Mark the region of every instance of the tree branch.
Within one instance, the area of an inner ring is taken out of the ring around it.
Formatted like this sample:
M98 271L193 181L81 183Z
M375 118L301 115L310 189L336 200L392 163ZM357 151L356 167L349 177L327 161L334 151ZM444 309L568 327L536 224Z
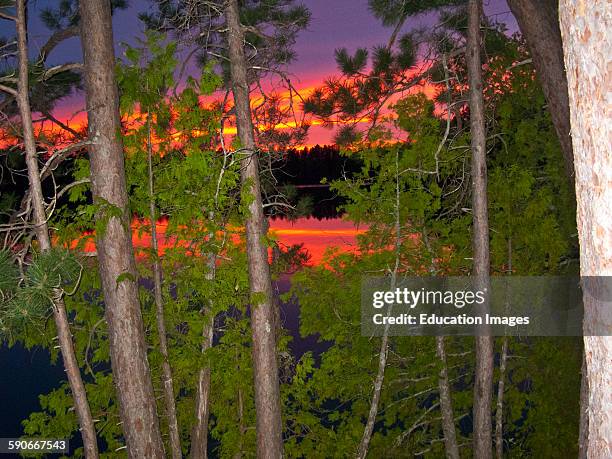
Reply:
M48 56L53 49L63 41L67 39L79 35L79 30L78 26L72 26L65 29L57 31L52 35L39 51L38 61L45 62Z

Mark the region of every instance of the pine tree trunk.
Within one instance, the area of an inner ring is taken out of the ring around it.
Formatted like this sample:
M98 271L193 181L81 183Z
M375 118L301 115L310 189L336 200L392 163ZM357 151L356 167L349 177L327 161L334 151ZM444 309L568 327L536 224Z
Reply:
M437 355L441 362L441 366L438 383L440 396L440 404L442 419L442 425L444 436L445 451L447 459L459 459L460 456L457 442L453 411L450 385L448 377L448 370L445 346L445 340L444 336L436 336L436 343Z
M249 215L246 220L246 238L250 288L252 304L251 311L256 419L258 458L275 459L283 457L281 408L274 324L274 316L270 272L266 247L264 246L265 226L260 185L259 168L250 109L249 88L247 77L247 65L244 52L244 32L240 23L238 0L227 0L225 13L228 31L228 41L232 86L235 106L237 130L242 150L236 153L243 155L241 175L243 185L252 197L252 202L248 205Z
M171 452L173 459L180 459L182 454L174 393L172 370L169 361L168 348L162 287L163 277L162 267L159 259L158 242L156 223L157 219L154 192L154 186L152 156L151 123L151 114L147 115L147 149L148 171L149 201L149 207L151 230L151 247L153 254L153 268L154 300L156 308L156 316L159 344L159 350L162 357L162 371L164 398L169 434L169 440Z
M34 217L34 229L41 251L49 251L52 246L48 228L36 148L29 97L29 66L27 42L26 0L16 0L16 25L19 63L18 88L16 96L19 112L21 117L31 200ZM59 297L54 300L53 313L63 362L73 398L82 436L85 456L89 458L98 458L98 451L96 433L84 385L76 357L66 310L63 300Z
M483 95L482 72L480 53L481 46L480 23L482 8L481 0L469 0L468 5L468 24L466 53L468 72L472 163L471 167L473 230L473 272L478 290L489 292L489 244L487 186L486 141ZM491 418L493 367L493 346L492 337L485 331L480 331L480 336L475 336L476 358L473 416L473 442L474 456L480 459L490 459L492 455L492 433Z
M612 333L612 306L609 277L602 279L584 278L588 276L612 276L612 118L610 108L610 94L612 42L612 4L606 0L575 1L561 0L559 9L560 23L568 82L571 128L576 176L577 222L580 247L580 265L583 282L586 286L584 297L584 342L588 392L588 425L587 458L612 458Z
M191 441L191 448L190 457L193 459L207 459L208 439L208 428L210 413L211 368L207 366L200 369L198 377L198 384L196 398L196 421L192 430ZM211 317L209 322L204 327L202 335L203 340L202 347L202 353L212 347L214 330L214 317ZM215 264L216 258L213 254L209 254L208 271L206 274L206 279L212 281L215 276Z
M527 42L536 72L548 104L548 108L562 149L566 172L573 186L574 180L574 174L573 155L570 134L570 120L567 81L563 59L563 51L559 26L558 5L558 0L508 0L508 4Z
M147 349L138 294L137 275L132 245L124 165L123 147L120 136L119 102L114 69L116 64L114 57L110 1L80 0L79 5L81 34L84 62L89 138L92 143L89 149L93 201L99 208L96 214L96 220L105 230L96 232L96 241L100 273L105 304L105 315L108 326L111 362L127 449L129 458L164 458L164 451L156 409L156 403L147 356Z

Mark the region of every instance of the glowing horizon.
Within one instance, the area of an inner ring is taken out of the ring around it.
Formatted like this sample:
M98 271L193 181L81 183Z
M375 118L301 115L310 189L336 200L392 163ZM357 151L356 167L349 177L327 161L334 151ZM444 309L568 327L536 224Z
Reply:
M340 218L321 220L310 217L303 217L292 221L281 219L269 219L269 234L282 246L288 247L297 244L302 244L310 256L308 265L317 265L321 263L327 250L335 248L343 252L358 252L357 236L367 231L367 225L358 226L351 222ZM145 255L143 251L151 248L151 232L141 231L142 226L149 226L149 220L134 220L131 225L132 233L132 241L136 257L142 259ZM166 238L167 220L156 221L156 231L158 235L158 244L160 256L167 249L176 245L176 240ZM69 245L72 249L82 242L82 251L86 254L91 254L97 252L93 232L84 233L81 239L72 241ZM231 228L233 243L240 243L241 228Z
M87 115L84 106L84 98L81 92L77 97L73 96L65 99L63 103L59 103L51 113L54 117L74 131L81 132L87 128ZM324 125L322 121L311 116L308 120L309 128L307 140L302 144L295 147L299 149L319 145L330 145L334 144L333 136L335 131ZM426 82L422 84L417 84L405 91L405 94L421 92L431 99L439 92L439 86ZM44 131L45 134L67 134L64 129L51 120L48 120L36 125L38 134ZM329 75L324 75L316 85L313 79L309 80L308 84L304 86L297 84L296 88L302 97L306 97L318 87L322 86ZM279 130L284 130L298 127L296 120L289 120L276 124L273 128ZM285 103L281 108L287 108L289 103L287 98L290 97L290 90L283 90L276 93ZM224 135L233 136L237 135L237 128L232 124L223 127ZM365 124L371 121L366 117L360 117L345 123ZM251 106L256 106L263 101L262 96L255 96L251 98ZM398 94L388 102L391 103L400 98L402 94ZM138 117L136 113L127 118L132 119ZM301 109L296 111L298 116L302 115ZM411 73L417 73L416 67ZM216 98L210 100L219 102Z

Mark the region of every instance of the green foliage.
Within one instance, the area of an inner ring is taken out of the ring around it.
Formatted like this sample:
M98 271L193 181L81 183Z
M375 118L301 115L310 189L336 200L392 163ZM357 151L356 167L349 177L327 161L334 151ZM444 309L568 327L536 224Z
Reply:
M79 260L69 251L57 248L46 252L33 254L32 258L24 267L23 276L17 266L16 262L8 251L0 251L0 272L2 276L0 283L0 326L1 330L0 339L13 343L28 326L40 326L55 304L55 301L65 293L70 293L78 286L82 269Z
M250 334L244 308L249 299L244 254L233 248L231 222L238 224L241 220L236 212L240 195L239 163L234 157L210 149L220 125L219 114L205 105L202 100L219 87L221 81L213 72L213 63L205 68L200 79L189 78L181 92L169 91L176 65L174 44L162 45L164 38L150 31L144 48L126 50L129 61L119 72L122 89L122 106L137 122L124 138L128 155L126 163L131 208L139 218L148 219L151 198L161 219L163 231L157 233L164 251L159 255L145 250L146 259L138 265L142 277L151 276L150 260L160 257L164 276L163 291L169 350L175 388L182 388L177 395L177 413L184 445L188 445L192 425L198 374L203 367L211 367L212 385L211 392L219 395L211 399L211 434L220 441L219 452L223 457L235 454L237 444L254 451L254 436L238 428L237 413L233 408L239 391L243 392L243 415L250 414L244 422L254 419L252 390L246 381L250 381ZM215 325L218 316L226 317L219 344L202 353L203 329ZM160 387L162 357L158 350L158 336L152 333L149 338L154 350L149 356L155 385ZM146 328L156 329L156 314L151 290L141 290ZM140 235L150 235L152 222L145 220L138 230ZM151 152L154 194L150 195L148 161ZM215 259L221 254L233 260L216 266ZM238 362L243 371L232 373ZM237 415L228 417L228 410Z
M327 350L320 356L320 363L313 363L312 354L306 354L298 364L291 389L288 393L289 421L293 434L287 450L297 457L311 457L324 450L331 458L355 453L362 435L372 396L372 383L378 369L379 339L360 336L360 305L362 277L368 275L386 275L399 257L399 275L418 275L449 270L448 256L439 256L448 242L437 218L444 203L443 188L462 163L445 148L439 149L442 124L433 114L433 104L421 94L400 99L394 106L397 129L410 131L410 142L400 142L382 147L362 146L345 154L360 157L363 167L351 180L332 181L331 188L346 200L343 210L352 222L367 225L367 231L358 237L360 255L329 253L323 265L294 274L290 296L295 296L300 303L301 335L317 335ZM431 450L433 456L444 454L440 442L439 410L436 402L438 366L434 338L390 338L389 355L374 434L368 452L375 457L401 457L422 450ZM456 416L463 416L469 408L470 399L461 390L454 394ZM465 340L452 340L457 353L466 346ZM461 373L451 373L455 380L462 380ZM399 241L396 226L399 222Z
M164 45L165 36L153 31L146 31L144 41L139 41L140 48L127 46L124 54L127 60L127 64L117 66L117 78L121 91L121 111L132 115L137 103L141 112L148 113L160 108L164 104L160 103L165 95L165 91L174 85L173 75L177 62L175 58L176 48L175 41ZM164 114L164 122L170 114Z
M407 16L413 16L442 7L455 5L465 3L465 0L420 0L407 2L402 0L368 0L368 6L373 15L379 19L386 26L396 25L399 21L403 21Z
M28 266L26 273L26 284L32 286L41 291L48 291L63 288L67 285L74 285L78 280L82 268L80 263L71 251L60 248L54 248L55 249L35 255L32 261Z
M357 253L328 252L321 265L298 270L308 258L300 245L284 249L268 237L264 243L273 248L275 275L294 270L291 290L283 299L300 303L300 335L317 343L301 356L291 353L287 333L277 329L285 446L287 457L345 457L355 454L368 416L381 339L360 336L361 280L365 275L387 275L398 260L398 275L468 275L471 263L469 136L462 127L468 122L459 84L440 92L435 102L420 94L390 97L415 83L409 71L415 62L417 38L403 34L391 46L336 51L336 59L343 76L329 80L306 100L303 108L330 125L339 120L338 140L355 148L342 153L361 167L351 179L331 181L331 189L341 197L346 218L368 229L359 237ZM206 367L211 371L210 438L214 457L256 456L254 392L249 308L262 299L250 294L242 225L252 199L249 182L241 186L238 155L217 150L221 113L204 103L223 83L215 63L208 61L200 78L190 77L177 86L177 43L158 33L147 32L144 39L126 50L118 66L130 216L135 217L135 240L149 241L155 224L161 248L156 254L144 242L137 250L137 264L150 367L156 391L161 391L163 357L159 349L155 302L149 285L153 261L161 262L163 306L183 451L188 452L199 372ZM563 173L561 155L540 88L527 65L505 72L517 58L524 58L524 45L496 30L486 35L492 53L484 68L488 127L489 201L492 275L507 275L511 256L513 274L537 275L574 272L577 264L573 199ZM68 250L55 249L29 258L21 270L9 252L0 252L0 326L7 339L47 348L57 361L54 321L46 320L58 294L65 298L77 357L105 458L126 457L110 363L108 333L95 258L80 261ZM576 454L580 343L571 339L511 339L504 414L505 435L510 457L563 457ZM439 363L434 338L392 338L370 453L371 457L444 457L438 391ZM288 0L243 3L241 21L262 31L272 23L274 43L250 30L248 40L263 51L253 62L287 63L293 32L306 24L308 13ZM86 184L73 187L53 215L60 243L72 244L79 235L78 250L93 233L102 234L111 217L129 223L122 210L101 200L94 204ZM462 420L470 415L472 402L473 342L470 338L447 338L448 367L459 442L468 444L471 433ZM40 397L41 409L23 422L25 435L52 438L77 436L78 425L67 383ZM369 1L370 9L387 25L396 26L408 16L451 2L405 2ZM450 19L441 48L452 49L461 39L462 17L450 10L442 16ZM176 17L175 2L159 2L158 24ZM89 177L89 162L83 158L72 163L74 180ZM462 56L447 62L451 73L462 82L466 72ZM203 332L214 328L214 346L203 349ZM373 115L372 125L364 132L355 120ZM48 24L63 28L66 18L50 15ZM59 4L69 17L75 4L69 1ZM451 116L439 111L449 103L457 108ZM116 281L139 281L125 272ZM96 213L103 215L98 226L92 224ZM377 113L383 100L389 112ZM160 416L163 433L169 428Z
M272 155L275 150L281 150L291 146L304 145L310 124L296 113L298 95L287 74L287 65L295 59L293 46L300 31L307 27L310 20L310 12L304 5L292 0L267 0L263 2L238 2L241 23L244 27L245 41L244 51L247 62L247 79L253 95L260 92L261 101L251 107L255 130L256 143L263 153ZM226 2L220 0L208 1L205 8L186 7L183 0L155 0L153 13L140 15L148 28L173 33L184 46L194 64L204 69L212 69L221 78L224 89L231 90L227 31L227 27L220 27L225 21ZM229 116L234 107L229 98L221 95L218 101L223 114ZM274 182L262 174L263 189L273 187ZM268 84L260 84L264 77L274 82L270 90ZM232 148L238 150L235 137ZM205 70L204 74L213 75Z
M240 2L240 22L246 27L245 34L245 52L250 63L249 70L251 82L268 73L268 69L277 69L291 62L295 56L292 47L295 42L298 32L306 28L310 20L310 13L307 7L292 0L267 0L263 2ZM186 8L181 0L160 0L155 2L157 8L152 14L141 14L141 18L149 28L174 32L178 35L189 39L191 43L202 50L199 56L199 61L205 67L209 62L209 55L205 50L212 50L215 55L228 56L226 31L216 25L224 20L223 13L225 6L224 1L216 0L208 3L209 7L200 9L196 16L192 8ZM225 58L220 61L220 72L225 82L229 82L229 66Z
M392 96L415 85L419 80L410 71L416 64L416 46L410 34L402 34L397 43L373 47L368 68L368 51L364 48L358 48L353 56L344 48L335 50L335 59L342 76L328 78L322 87L317 88L303 101L302 108L304 112L320 120L329 128L338 126L334 140L340 146L357 144L363 141L377 142L391 138L390 120L385 116ZM364 132L358 125L366 120L370 126Z
M120 221L125 225L129 224L126 220L123 210L119 207L113 204L98 195L91 211L98 217L95 220L95 232L102 238L106 232L109 223L112 219L116 219Z
M231 158L206 149L216 134L218 115L199 101L218 87L220 80L208 69L199 81L190 78L182 92L167 93L176 68L175 45L157 33L149 32L138 48L127 48L126 55L127 62L119 66L118 74L121 85L121 107L132 120L124 132L127 179L130 192L130 213L138 217L148 216L150 196L148 188L147 147L150 132L156 144L153 156L156 206L168 223L161 237L166 248L161 259L165 275L163 290L172 368L176 383L178 413L184 444L188 446L198 371L205 365L217 365L210 352L202 353L202 331L215 317L231 308L241 309L248 299L245 259L238 251L234 254L236 262L228 267L218 267L223 276L219 281L210 277L211 267L203 262L204 254L232 256L231 238L224 226L233 216L239 180L238 163ZM109 361L108 340L95 262L84 271L79 291L65 301L73 323L74 342L82 371L88 376L87 389L90 406L106 448L103 458L125 454L121 429ZM93 230L99 234L111 218L125 219L121 210L105 202L93 203L85 185L72 188L67 200L78 209L59 209L57 222L67 243L84 230ZM34 413L24 423L26 434L69 437L77 432L78 426L65 385L41 398L42 412ZM161 357L156 333L150 333L146 338L153 349L149 356L155 387L161 387ZM146 330L156 329L152 292L144 287L140 292ZM29 345L51 346L52 324L42 322L38 334L22 333ZM139 276L150 277L151 251L146 249L138 257ZM74 178L79 180L89 175L88 160L75 161L73 170ZM104 214L103 226L92 227L91 222L96 212ZM138 236L149 237L151 225L143 220ZM250 351L243 350L245 368L249 368ZM137 280L130 274L124 273L116 281ZM219 436L226 434L224 428L218 427ZM228 380L219 383L229 389Z
M308 353L299 361L291 389L287 391L288 420L292 434L287 449L294 456L315 457L320 450L333 457L355 450L362 435L375 375L380 341L360 337L359 321L360 285L362 276L386 272L392 267L396 192L399 188L401 235L401 273L414 275L439 274L468 274L471 266L471 223L468 169L469 140L458 121L448 123L435 115L433 102L422 96L409 96L392 104L395 129L406 134L406 141L386 145L358 144L347 155L360 157L363 167L352 179L333 182L331 187L347 200L342 208L350 220L369 228L359 239L360 255L329 253L323 265L295 274L291 293L300 303L302 336L317 335L325 349L318 362ZM561 153L540 90L530 69L509 76L504 71L521 52L517 41L507 39L496 44L505 46L505 53L492 59L485 76L489 130L488 159L492 274L507 274L510 240L513 273L537 275L574 271L575 243L572 198L563 170ZM576 449L580 350L579 339L511 339L504 415L505 437L512 457L558 457ZM369 448L372 457L401 457L425 450L432 457L443 456L437 399L437 362L434 343L428 338L392 338L375 431ZM471 411L473 362L468 339L447 339L454 414L461 419ZM312 104L330 112L341 110L348 118L355 113L349 102L338 102L342 94L351 95L353 86L337 80L313 95ZM374 63L381 75L389 65L389 53L380 47ZM563 380L568 388L558 395L548 382ZM340 132L356 141L356 131L345 127ZM471 433L463 428L458 430L459 442ZM453 70L462 73L463 62L454 61ZM449 95L443 90L437 100L446 103ZM560 406L554 395L561 396L567 405ZM441 143L446 128L450 130L447 142ZM556 442L555 429L563 440ZM338 54L343 59L350 60L348 54Z
M75 351L85 383L89 405L96 423L98 435L107 449L101 453L101 457L107 458L126 457L125 450L117 450L123 446L123 436L119 419L118 407L115 401L115 391L110 366L107 327L103 316L104 310L100 292L101 288L96 263L88 260L84 264L79 290L72 295L64 297L67 313L71 317L73 340ZM41 411L33 413L23 422L24 434L30 437L70 438L78 434L78 423L67 381L59 387L39 397ZM28 327L22 334L28 347L35 346L44 346L49 350L53 361L57 361L58 351L53 338L56 334L53 321L47 321L34 327ZM72 457L84 457L82 448L71 451Z
M4 339L10 335L16 318L15 315L16 308L14 303L16 295L18 291L20 276L19 271L9 251L3 249L0 253L0 338Z
M338 66L344 75L349 76L362 72L364 70L367 63L368 53L367 49L363 48L357 49L354 55L350 56L345 48L335 50L335 58Z
M10 251L5 249L0 251L0 273L2 274L0 277L0 294L4 297L10 297L15 291L19 281L19 271L13 259L12 259Z
M232 456L238 446L244 451L255 451L254 431L246 428L254 423L249 321L245 307L249 300L246 259L243 247L234 243L241 219L237 212L239 193L239 163L231 157L208 149L219 125L219 115L200 102L221 83L209 68L199 81L190 78L181 92L168 91L176 65L164 65L174 61L174 45L165 43L165 37L150 32L138 48L130 48L126 51L127 61L117 70L121 84L122 107L131 120L123 135L126 152L127 181L130 192L130 210L141 223L136 225L137 236L147 240L151 235L151 222L147 221L151 198L160 217L158 235L162 251L156 254L147 248L137 253L139 277L151 278L151 261L160 260L164 274L162 287L171 366L175 383L178 418L183 444L187 450L192 426L198 374L203 367L209 366L213 372L210 432L220 443L218 449L222 456ZM74 314L75 342L82 369L92 380L87 386L92 412L102 427L99 433L107 447L103 457L116 457L123 452L123 441L109 365L108 340L102 313L99 282L94 276L82 281L81 290L67 301L69 312ZM32 414L24 424L27 434L70 436L78 431L64 386L41 398L42 412ZM149 358L154 386L161 391L162 379L162 357L157 333L146 333L151 350ZM141 288L140 293L145 330L156 330L156 310L151 289ZM79 203L82 224L101 207L91 205L89 196L80 188L70 198ZM219 344L203 352L203 330L212 324L220 335ZM152 155L154 194L150 196L147 160L150 145ZM77 163L74 174L78 177L87 173L86 163ZM216 256L223 256L227 261L215 266ZM240 415L235 408L239 395L242 406ZM129 279L123 274L116 282Z
M344 457L355 452L362 434L372 395L372 382L376 375L380 340L360 336L360 310L361 280L364 275L384 267L388 258L364 256L357 259L347 255L330 255L329 266L313 268L295 275L291 295L296 295L300 303L302 336L319 335L320 345L327 349L316 361L311 354L304 354L297 366L291 387L287 391L287 407L284 412L292 434L287 443L287 453L292 457L315 457L324 450L326 457ZM408 457L429 446L431 441L440 438L439 412L432 399L436 395L438 367L435 363L435 344L433 338L391 338L389 356L377 420L377 426L370 447L370 454L375 457ZM457 416L463 416L469 408L470 399L458 391L453 394ZM432 457L443 454L441 446L433 443ZM464 345L460 340L452 340L453 350L458 352ZM457 365L453 356L449 365Z

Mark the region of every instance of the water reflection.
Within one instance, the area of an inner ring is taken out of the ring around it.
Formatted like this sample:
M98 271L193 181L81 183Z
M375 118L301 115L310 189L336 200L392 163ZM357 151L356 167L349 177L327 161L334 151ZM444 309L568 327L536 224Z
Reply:
M365 232L367 228L363 226L358 227L353 223L338 217L329 219L320 219L305 217L292 221L284 219L274 219L270 221L270 232L276 236L280 245L290 246L296 244L303 244L305 249L311 254L310 264L319 264L328 248L334 247L344 251L355 251L357 247L356 239L357 235Z

